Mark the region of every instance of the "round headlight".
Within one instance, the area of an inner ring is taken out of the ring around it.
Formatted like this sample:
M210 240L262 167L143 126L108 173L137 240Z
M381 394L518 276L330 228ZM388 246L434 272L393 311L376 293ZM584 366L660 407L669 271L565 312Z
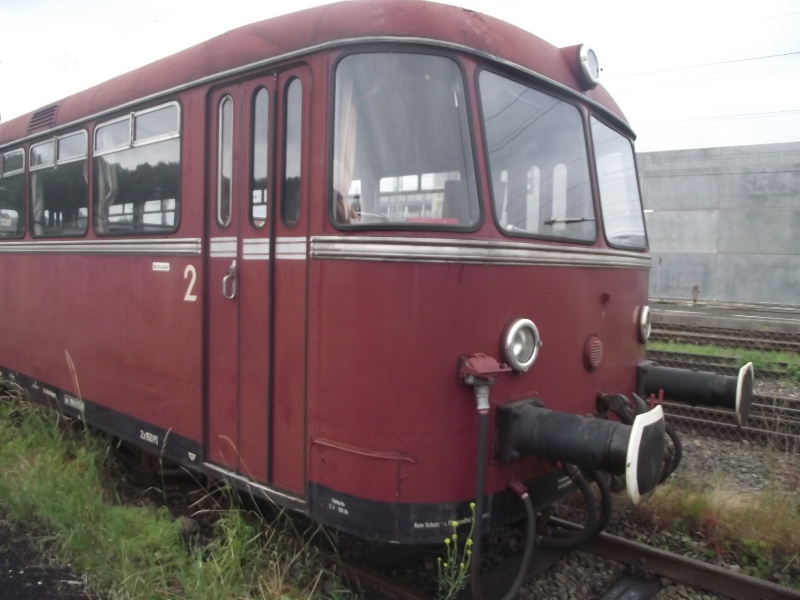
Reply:
M580 70L584 85L588 88L594 88L598 85L601 70L599 64L596 53L592 49L585 45L581 45L579 49L579 60Z
M525 372L532 366L536 359L542 343L537 327L530 319L520 318L511 322L506 328L503 335L502 344L506 361L515 371Z
M645 305L639 309L638 326L639 339L642 343L646 343L649 338L651 331L651 312L649 306Z

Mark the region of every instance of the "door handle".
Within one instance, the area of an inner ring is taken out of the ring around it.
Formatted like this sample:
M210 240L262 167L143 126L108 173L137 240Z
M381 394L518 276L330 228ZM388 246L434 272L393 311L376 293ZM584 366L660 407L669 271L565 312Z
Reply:
M237 294L237 263L235 258L229 267L226 275L222 279L222 293L223 297L229 300L233 300Z

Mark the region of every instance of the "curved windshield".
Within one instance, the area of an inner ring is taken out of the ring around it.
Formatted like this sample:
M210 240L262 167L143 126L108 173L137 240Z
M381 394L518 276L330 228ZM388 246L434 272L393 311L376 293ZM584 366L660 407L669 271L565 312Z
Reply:
M455 62L445 57L397 53L372 53L346 56L337 66L336 79L332 214L336 224L375 227L470 227L478 222L479 212L461 70Z
M646 248L646 237L640 198L636 175L632 146L630 141L614 130L592 117L591 123L603 220L607 241L612 245L642 249Z
M496 218L503 231L513 234L593 242L596 236L596 224L594 215L584 132L581 116L576 107L535 89L484 70L479 77L482 107Z

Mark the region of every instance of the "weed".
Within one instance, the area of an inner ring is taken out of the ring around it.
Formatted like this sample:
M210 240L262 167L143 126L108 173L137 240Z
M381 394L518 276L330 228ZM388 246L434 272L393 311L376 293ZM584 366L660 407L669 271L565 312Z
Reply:
M181 519L175 519L165 507L120 505L109 485L109 442L79 425L64 426L66 420L45 409L19 400L16 387L12 393L3 393L11 387L6 382L0 390L0 460L3 476L0 480L0 501L6 508L8 517L43 532L38 542L49 546L78 572L85 573L93 589L108 598L130 600L150 598L208 600L223 598L347 598L350 594L323 565L311 542L321 532L318 525L301 531L284 511L268 523L254 512L239 508L231 491L222 492L222 498L214 498L214 534L209 542L188 541L183 536Z
M700 541L719 558L738 562L750 575L767 578L789 557L797 556L800 551L800 505L794 491L775 488L761 491L743 491L730 484L724 475L716 474L703 484L680 480L669 481L656 489L647 506L639 509L649 514L652 520L668 531L687 531L692 533L692 538ZM676 541L676 551L683 551L694 543L682 535ZM699 548L694 548L699 558L712 559Z
M452 534L444 539L445 549L445 556L437 558L438 592L436 597L440 600L450 600L456 597L464 587L470 575L472 548L475 542L473 538L475 519L476 504L471 501L470 506L472 517L469 531L463 541L459 541L458 531L459 521L451 521Z

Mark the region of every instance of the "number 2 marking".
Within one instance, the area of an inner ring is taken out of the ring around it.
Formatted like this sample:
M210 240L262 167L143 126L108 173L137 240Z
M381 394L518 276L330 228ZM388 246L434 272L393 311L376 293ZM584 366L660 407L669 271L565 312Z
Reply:
M184 280L189 279L189 283L184 297L184 301L189 302L195 302L197 299L197 295L193 293L197 278L197 272L195 266L190 264L185 267L184 274Z

